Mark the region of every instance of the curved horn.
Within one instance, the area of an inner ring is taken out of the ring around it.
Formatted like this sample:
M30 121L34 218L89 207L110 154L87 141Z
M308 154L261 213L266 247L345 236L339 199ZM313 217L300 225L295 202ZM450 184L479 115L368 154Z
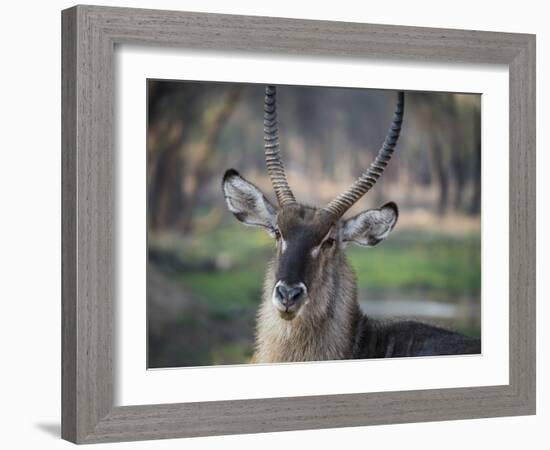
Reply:
M386 136L385 140L374 161L365 172L363 172L350 188L327 205L324 209L330 213L338 219L355 203L372 188L385 169L393 153L400 134L404 110L404 92L399 92L396 106L391 126Z
M278 129L276 101L276 88L273 86L266 86L264 104L264 144L267 169L280 206L282 207L289 204L296 203L295 198L288 184L280 155Z

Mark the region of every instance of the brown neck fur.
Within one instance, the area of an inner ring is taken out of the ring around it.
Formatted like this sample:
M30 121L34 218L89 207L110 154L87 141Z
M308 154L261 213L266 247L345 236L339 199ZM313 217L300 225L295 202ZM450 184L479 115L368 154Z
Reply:
M342 250L338 248L332 256L322 267L318 276L309 288L309 301L301 309L298 315L292 320L283 320L272 304L271 298L275 280L275 270L277 258L270 263L265 278L263 298L258 314L256 336L256 348L253 361L261 363L307 361L337 360L350 358L352 354L355 330L361 314L357 300L355 276Z

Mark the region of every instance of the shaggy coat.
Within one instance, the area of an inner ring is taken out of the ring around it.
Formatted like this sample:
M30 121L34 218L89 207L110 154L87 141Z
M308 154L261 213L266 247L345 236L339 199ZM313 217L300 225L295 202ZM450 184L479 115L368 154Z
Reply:
M280 250L268 267L265 279L262 300L257 319L255 352L252 361L263 363L401 357L440 355L477 354L481 352L480 339L467 337L462 334L412 320L400 321L381 321L370 318L362 312L357 300L357 290L355 276L343 250L336 245L333 254L327 256L314 288L309 291L310 299L292 321L282 319L272 304L271 300Z
M354 273L345 255L345 248L350 243L368 247L377 245L393 230L398 218L397 206L390 202L378 209L367 210L349 219L336 219L322 209L296 204L276 209L256 186L244 179L235 170L228 170L225 175L222 186L228 208L238 220L248 225L263 227L276 241L276 253L267 270L262 299L257 318L255 351L252 361L261 363L335 360L361 358L379 358L480 353L480 340L466 337L458 333L415 321L385 322L376 321L368 317L361 311L357 298L357 285ZM285 287L282 293L277 286L281 283Z

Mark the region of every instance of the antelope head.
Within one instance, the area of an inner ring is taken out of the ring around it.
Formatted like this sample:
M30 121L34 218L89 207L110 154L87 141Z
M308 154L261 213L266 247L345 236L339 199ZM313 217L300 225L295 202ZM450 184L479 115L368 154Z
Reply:
M272 270L271 303L283 319L290 320L298 316L304 305L315 301L326 277L328 267L338 265L346 243L351 242L364 246L374 246L386 237L395 226L398 216L396 203L390 202L378 209L367 210L349 219L341 219L347 210L371 189L383 172L392 155L400 133L403 116L404 94L399 92L393 120L384 142L375 159L363 174L359 176L348 190L338 196L325 207L319 208L304 205L297 202L288 184L280 155L276 106L276 87L266 86L264 105L264 139L267 170L277 198L278 207L271 203L258 187L245 179L234 169L227 170L223 178L222 187L228 208L238 220L248 225L263 227L277 242L277 251Z

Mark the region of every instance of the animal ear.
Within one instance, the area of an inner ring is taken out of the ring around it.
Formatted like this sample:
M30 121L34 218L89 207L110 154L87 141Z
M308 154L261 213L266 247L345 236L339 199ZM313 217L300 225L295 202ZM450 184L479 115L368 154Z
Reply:
M233 213L238 220L248 225L259 226L266 228L269 232L274 232L276 225L276 218L277 210L266 198L262 192L254 185L246 180L234 169L228 169L224 175L222 184L225 200L229 210Z
M342 229L343 241L351 241L363 246L374 246L384 239L393 230L398 218L398 209L395 203L391 202L386 204L379 209L374 209L365 211L352 218L345 221Z

